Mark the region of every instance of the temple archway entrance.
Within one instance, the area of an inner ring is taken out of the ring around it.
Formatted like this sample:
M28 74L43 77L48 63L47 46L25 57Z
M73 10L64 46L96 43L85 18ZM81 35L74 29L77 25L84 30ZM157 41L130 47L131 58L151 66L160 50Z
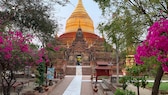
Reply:
M76 58L76 65L82 65L82 56L81 55L77 55Z

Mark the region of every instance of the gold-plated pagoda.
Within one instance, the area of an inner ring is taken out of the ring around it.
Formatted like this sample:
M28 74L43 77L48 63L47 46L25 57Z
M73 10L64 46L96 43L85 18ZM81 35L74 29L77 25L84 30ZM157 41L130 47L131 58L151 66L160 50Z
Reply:
M76 32L78 29L79 27L79 25L83 32L95 33L94 32L94 28L92 19L90 18L83 5L82 0L79 0L77 5L75 9L71 15L68 19L66 23L66 26L65 33L74 32ZM80 24L79 22L80 20Z

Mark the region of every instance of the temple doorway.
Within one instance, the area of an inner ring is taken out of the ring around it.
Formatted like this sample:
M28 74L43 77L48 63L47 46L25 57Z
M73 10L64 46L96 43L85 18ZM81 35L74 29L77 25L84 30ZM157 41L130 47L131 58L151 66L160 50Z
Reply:
M81 55L77 55L76 60L77 60L76 65L81 65L82 61L82 56Z

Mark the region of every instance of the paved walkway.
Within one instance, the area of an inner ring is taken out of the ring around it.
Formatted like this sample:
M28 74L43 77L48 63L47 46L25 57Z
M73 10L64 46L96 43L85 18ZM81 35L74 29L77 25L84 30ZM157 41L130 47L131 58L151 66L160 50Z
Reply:
M76 71L76 76L74 76L66 75L65 77L60 84L56 86L56 88L48 95L101 95L103 94L98 94L98 93L93 91L92 85L93 85L90 78L92 77L88 75L83 75L82 77L82 71L81 66L77 66Z
M86 75L84 76L82 76L81 87L80 86L81 90L79 95L102 95L94 92L93 93L92 82L90 80L90 76ZM72 76L69 75L65 76L65 77L61 82L60 84L55 87L55 89L48 95L63 95L63 94L68 87L70 83L71 85L71 82L74 78L76 76ZM72 94L67 94L70 95Z
M61 83L54 88L54 90L48 95L62 95L66 89L67 86L68 88L68 86L73 79L75 77L71 76L66 76L61 82Z
M63 79L53 88L49 94L44 94L47 95L105 95L102 92L102 91L99 87L99 84L96 85L98 85L98 89L99 89L98 92L94 92L93 90L94 82L96 81L91 81L91 76L89 75L82 75L82 70L81 66L77 66L76 69L76 75L66 75L64 79ZM148 89L140 88L140 95L151 95L151 90ZM27 84L25 91L24 89L24 92L29 90L29 91L33 90L34 86L35 87L37 86L33 83L35 82L30 82L28 86ZM137 92L137 88L131 84L129 85L128 85L127 89L132 90L132 91ZM17 95L16 91L15 93L10 94L12 95ZM152 80L148 80L148 82L153 82ZM161 81L164 82L168 82L167 80L163 80L165 81ZM98 82L103 82L100 80L98 80ZM20 94L22 94L21 92ZM39 95L41 95L40 93Z
M64 92L63 95L80 95L81 91L81 87L82 77L82 67L80 66L76 66L76 75L67 88Z

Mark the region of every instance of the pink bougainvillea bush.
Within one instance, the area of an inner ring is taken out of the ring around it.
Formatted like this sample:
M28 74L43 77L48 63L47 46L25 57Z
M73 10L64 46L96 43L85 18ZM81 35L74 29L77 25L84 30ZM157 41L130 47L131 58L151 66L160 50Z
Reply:
M35 63L38 64L42 62L48 63L46 64L49 65L49 62L50 64L53 59L53 56L55 60L56 56L55 54L57 54L57 52L61 49L59 47L55 46L50 43L49 42L46 46L46 47L41 48L36 55L37 58Z
M30 47L30 44L32 40L32 36L30 35L25 35L25 36L21 33L23 32L17 31L9 31L7 32L1 32L0 35L0 58L1 64L0 62L1 66L3 64L4 66L8 65L8 67L11 66L19 64L25 64L30 65L30 62L32 50ZM12 66L11 68L13 68Z
M56 51L54 52L59 51L59 48L52 45L46 45L48 46L41 48L39 51L38 48L33 48L30 46L34 43L32 43L33 36L28 34L26 35L19 31L8 31L4 32L0 32L0 71L2 83L1 83L3 87L3 91L4 95L10 95L10 89L12 86L16 81L14 71L17 71L21 69L23 70L25 66L39 65L41 63L45 63L43 64L50 63L52 59L49 57L53 57L51 56L49 56L49 51Z
M49 62L48 53L48 52L52 50L56 52L57 51L59 51L59 47L55 47L49 43L46 47L42 48L37 52L37 50L33 50L30 46L32 43L33 36L28 34L29 35L23 35L22 32L18 31L9 31L7 32L1 32L0 35L0 59L1 63L0 64L7 64L7 63L11 65L16 64L32 65L36 64L35 65L45 61L45 62Z
M135 60L137 64L144 64L143 60L142 59L147 57L156 56L157 60L162 63L162 67L163 71L164 71L168 72L168 20L166 19L160 19L160 20L155 22L148 30L148 34L146 38L146 40L145 40L138 46L136 51L137 53L135 55Z
M33 59L34 54L33 50L30 46L33 37L30 35L23 35L22 32L18 31L8 31L4 32L0 32L0 69L1 69L0 71L1 77L0 77L2 81L1 82L3 90L4 95L10 95L10 90L12 86L16 81L16 77L15 76L14 71L17 71L24 68L24 66L29 66L34 64Z

